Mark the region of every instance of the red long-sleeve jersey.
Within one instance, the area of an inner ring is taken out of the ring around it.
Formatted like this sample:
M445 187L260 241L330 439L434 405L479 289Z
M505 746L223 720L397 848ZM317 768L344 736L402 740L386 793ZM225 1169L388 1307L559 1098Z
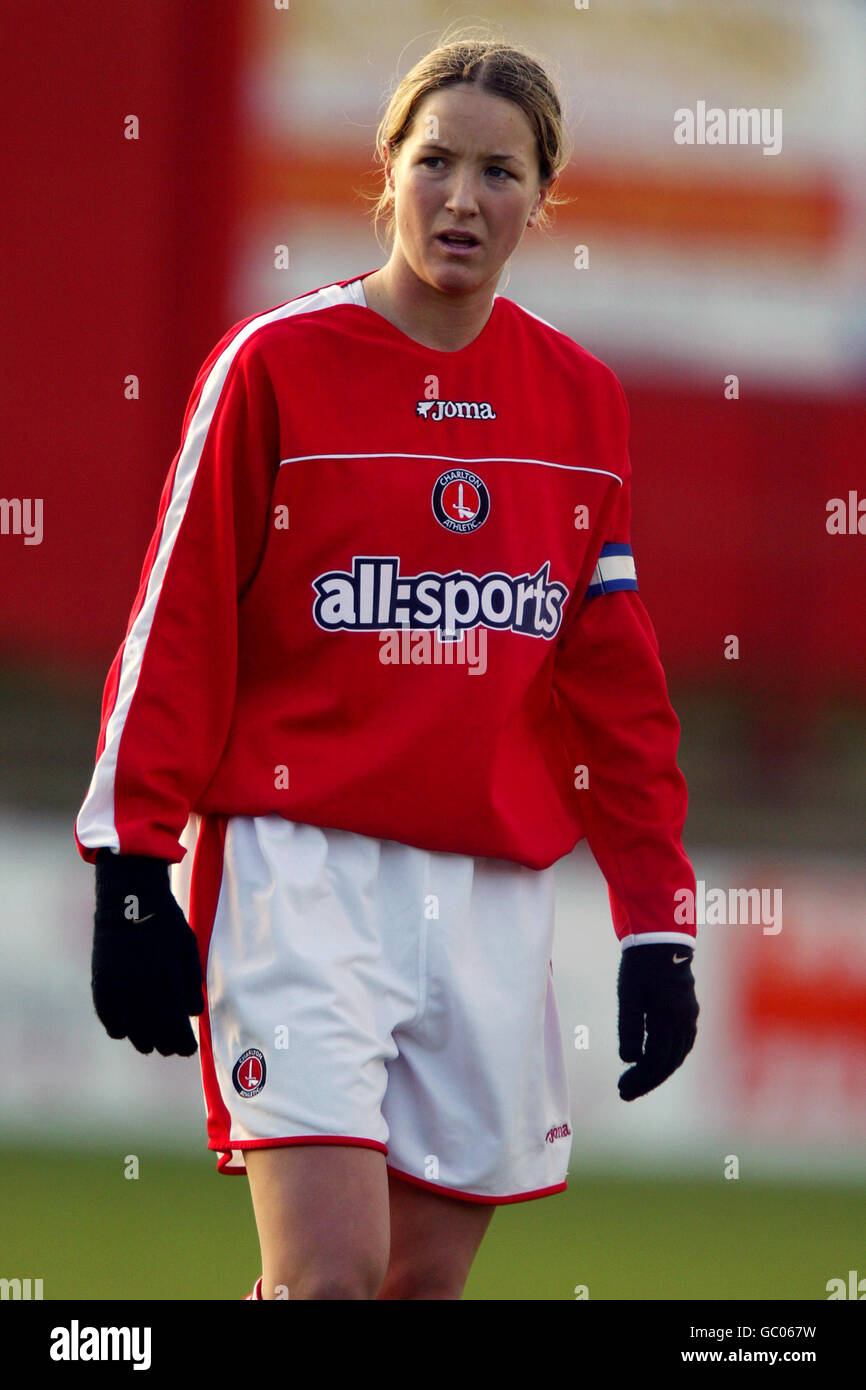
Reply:
M677 923L675 893L696 886L682 843L687 788L675 761L680 727L670 704L653 629L638 594L629 531L628 408L611 370L559 330L499 294L477 339L459 351L439 351L418 343L365 305L362 277L327 285L233 326L210 353L195 381L125 636L106 679L95 770L74 830L81 855L92 863L98 848L181 860L180 836L191 814L273 815L438 850L549 867L585 835L609 886L618 938L691 942L695 928Z

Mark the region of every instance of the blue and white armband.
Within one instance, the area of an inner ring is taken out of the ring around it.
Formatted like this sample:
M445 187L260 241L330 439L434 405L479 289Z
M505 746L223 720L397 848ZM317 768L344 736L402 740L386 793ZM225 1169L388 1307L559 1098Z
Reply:
M637 590L636 570L631 547L625 543L608 543L603 546L596 566L586 592L587 598L623 590Z

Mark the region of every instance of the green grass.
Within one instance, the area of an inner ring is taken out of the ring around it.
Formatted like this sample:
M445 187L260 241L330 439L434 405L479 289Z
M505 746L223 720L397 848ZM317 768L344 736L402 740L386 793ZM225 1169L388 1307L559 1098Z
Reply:
M866 1195L862 1188L695 1180L609 1181L597 1176L578 1180L572 1172L568 1194L498 1210L472 1271L465 1296L478 1299L573 1299L576 1285L586 1285L591 1300L755 1300L826 1299L826 1281L857 1266L866 1274L866 1251L863 1240Z
M465 1297L472 1300L573 1300L575 1285L587 1285L591 1300L717 1299L826 1299L826 1281L855 1267L866 1275L866 1192L860 1187L673 1179L638 1181L578 1175L572 1170L569 1193L498 1209L472 1270ZM0 1151L0 1277L43 1278L45 1299L241 1299L259 1271L258 1245L246 1179L216 1175L213 1155L184 1159L140 1155L140 1178L123 1179L123 1154L7 1149Z

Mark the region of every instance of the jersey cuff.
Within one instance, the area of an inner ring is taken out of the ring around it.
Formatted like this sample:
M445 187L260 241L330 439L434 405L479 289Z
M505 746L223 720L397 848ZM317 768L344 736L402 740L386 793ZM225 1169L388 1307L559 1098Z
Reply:
M688 946L694 948L696 944L696 938L687 934L672 932L648 932L644 933L632 934L620 939L620 943L623 949L640 944L646 944L669 943Z

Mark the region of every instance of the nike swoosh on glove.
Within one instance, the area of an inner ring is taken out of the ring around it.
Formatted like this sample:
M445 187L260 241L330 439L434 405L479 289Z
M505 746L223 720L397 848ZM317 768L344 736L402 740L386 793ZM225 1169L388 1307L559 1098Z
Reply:
M204 1011L201 966L196 938L170 889L167 860L137 856L120 856L102 848L96 855L96 901L92 957L92 995L96 1013L111 1038L128 1038L139 1052L150 1053L155 1048L162 1055L192 1056L198 1047L188 1018Z
M635 1063L620 1076L618 1084L621 1099L630 1101L652 1090L669 1077L682 1063L695 1041L699 1011L691 965L694 950L678 943L633 944L623 949L618 978L619 1017L619 1054L622 1061Z

